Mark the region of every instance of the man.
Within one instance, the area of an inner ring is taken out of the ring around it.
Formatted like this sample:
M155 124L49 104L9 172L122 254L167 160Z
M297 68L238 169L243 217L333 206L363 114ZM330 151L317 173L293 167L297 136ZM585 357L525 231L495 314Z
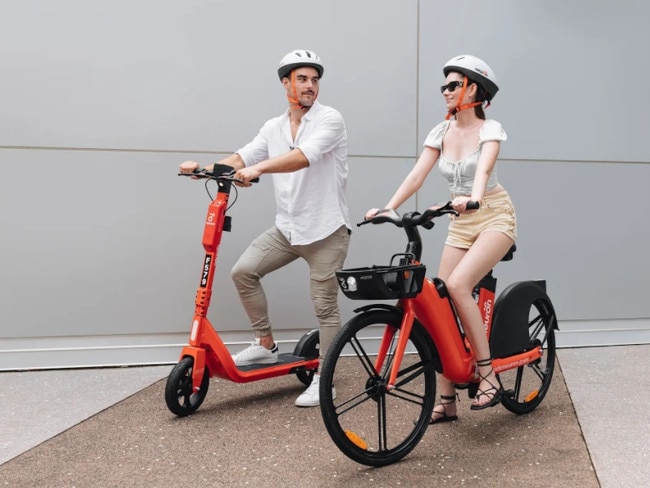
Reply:
M255 138L248 144L220 162L236 169L235 177L241 181L240 186L250 186L250 181L265 174L272 174L276 203L275 224L254 240L232 269L232 277L255 334L255 343L232 357L236 365L271 364L278 362L278 349L273 337L266 299L259 279L299 258L306 260L310 270L310 292L320 329L320 356L324 356L340 326L340 315L337 301L338 287L335 272L342 268L348 250L351 226L349 221L346 190L348 172L347 161L347 136L344 121L339 112L318 102L319 86L324 69L319 57L311 51L295 50L284 56L279 65L278 74L287 96L289 107L285 113L266 122ZM319 406L319 375L315 374L312 383L295 403L298 407ZM181 172L192 172L200 167L197 162L187 161L180 165Z

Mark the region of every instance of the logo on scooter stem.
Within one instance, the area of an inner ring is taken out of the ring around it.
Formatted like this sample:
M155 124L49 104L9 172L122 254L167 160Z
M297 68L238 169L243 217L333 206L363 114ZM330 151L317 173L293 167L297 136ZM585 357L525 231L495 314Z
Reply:
M206 254L204 261L204 264L201 278L200 282L200 286L204 288L207 286L209 272L212 259L212 257L210 254Z

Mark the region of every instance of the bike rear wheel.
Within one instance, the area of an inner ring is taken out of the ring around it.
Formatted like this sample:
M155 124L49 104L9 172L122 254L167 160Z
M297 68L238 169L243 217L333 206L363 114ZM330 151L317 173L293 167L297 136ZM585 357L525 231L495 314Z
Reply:
M435 371L438 361L431 338L417 320L413 326L394 389L389 389L387 385L400 331L402 316L400 311L371 310L354 317L340 331L330 346L322 365L320 380L320 407L326 428L333 441L344 454L356 462L370 466L382 466L397 462L414 449L426 431L434 407L435 389ZM376 365L377 352L385 330L395 332L389 344L386 359L383 365ZM336 398L333 393L333 386L336 390Z
M532 363L510 370L501 372L497 375L505 391L501 404L508 410L516 414L523 414L531 412L540 404L550 387L556 359L555 330L556 320L551 303L545 298L538 298L530 303L530 308L528 326L531 349L535 347L542 347L543 353L540 359Z

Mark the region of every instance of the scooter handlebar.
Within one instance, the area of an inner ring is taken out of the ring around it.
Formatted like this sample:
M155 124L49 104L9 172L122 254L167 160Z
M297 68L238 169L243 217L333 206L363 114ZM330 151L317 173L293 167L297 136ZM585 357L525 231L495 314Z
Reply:
M225 165L218 165L214 164L212 172L204 168L198 169L200 168L195 169L192 173L176 173L179 176L193 177L199 179L212 179L216 180L221 179L225 179L231 181L240 182L242 181L234 177L236 170L229 166ZM249 181L252 183L259 183L259 177Z

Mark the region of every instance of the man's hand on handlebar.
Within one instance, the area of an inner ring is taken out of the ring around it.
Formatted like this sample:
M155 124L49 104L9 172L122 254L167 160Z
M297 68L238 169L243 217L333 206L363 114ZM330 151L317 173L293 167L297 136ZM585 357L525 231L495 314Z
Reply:
M179 167L179 173L184 174L191 174L196 173L200 170L200 166L198 162L192 161L186 161L181 163ZM195 176L192 176L193 179L199 179Z
M245 167L241 168L235 172L233 179L236 185L242 187L247 187L251 186L251 183L259 181L259 177L261 176L261 173L254 164L253 166Z

